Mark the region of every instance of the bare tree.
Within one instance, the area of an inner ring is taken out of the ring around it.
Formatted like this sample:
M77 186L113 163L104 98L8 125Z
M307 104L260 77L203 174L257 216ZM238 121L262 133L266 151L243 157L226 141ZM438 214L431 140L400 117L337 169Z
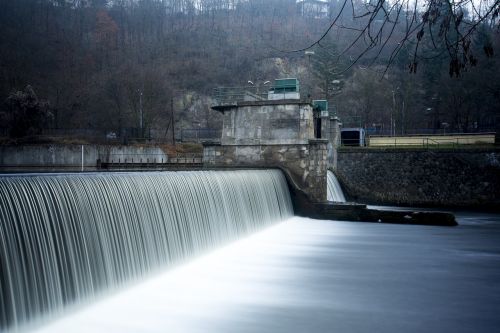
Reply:
M389 52L389 58L386 64L386 71L403 49L409 48L413 50L409 65L410 72L416 73L419 60L427 58L437 57L446 52L450 61L450 75L459 75L461 71L469 66L476 66L477 58L472 52L471 44L479 27L484 24L498 31L500 27L500 2L496 0L430 0L426 1L410 0L397 0L389 2L385 0L373 0L366 2L354 0L342 0L332 11L332 19L330 24L320 37L301 48L290 50L280 49L281 52L289 53L300 52L311 49L319 45L335 29L352 31L353 37L350 43L339 53L339 57L347 54L355 48L359 49L355 56L351 56L351 63L345 69L349 69L363 57L370 56L372 63L376 63L383 52ZM493 56L493 47L491 42L486 42L483 46L484 51L487 56ZM424 51L421 46L424 38L428 38L432 47ZM347 14L350 10L349 20L346 20Z
M50 123L53 118L48 101L38 98L33 89L29 84L23 91L16 91L11 93L5 101L5 108L3 112L0 112L0 117L8 126L11 136L17 138L32 135L40 134L41 130Z

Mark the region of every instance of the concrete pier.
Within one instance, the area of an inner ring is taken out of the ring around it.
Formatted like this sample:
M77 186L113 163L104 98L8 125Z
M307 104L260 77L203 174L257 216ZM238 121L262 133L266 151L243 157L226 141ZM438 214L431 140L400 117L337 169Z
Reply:
M269 100L244 101L214 106L213 109L223 114L223 129L220 143L209 142L204 144L204 166L208 168L226 167L273 168L285 169L289 177L311 202L321 202L326 201L326 178L328 147L328 130L324 136L315 137L315 125L316 119L312 104L308 101L289 99Z

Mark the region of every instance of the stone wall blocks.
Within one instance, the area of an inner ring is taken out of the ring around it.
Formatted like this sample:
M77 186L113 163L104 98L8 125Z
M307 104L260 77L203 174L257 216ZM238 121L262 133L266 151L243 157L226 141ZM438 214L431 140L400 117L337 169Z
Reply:
M368 202L387 204L395 203L409 205L449 205L453 206L468 205L500 205L500 191L494 189L500 188L500 168L488 168L488 163L485 157L488 152L424 152L420 151L399 153L393 152L388 154L375 151L371 152L359 152L354 153L340 151L338 159L338 172L347 192L352 195Z

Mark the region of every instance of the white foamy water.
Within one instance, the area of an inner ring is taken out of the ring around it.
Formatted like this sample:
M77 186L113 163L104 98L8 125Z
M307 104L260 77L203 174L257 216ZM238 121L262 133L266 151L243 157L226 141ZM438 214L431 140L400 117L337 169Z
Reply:
M255 171L150 172L144 173L84 174L0 176L0 329L18 330L34 319L57 316L69 306L91 300L104 292L112 291L129 282L146 278L153 272L183 261L294 215L284 175L276 170Z
M346 200L339 182L335 175L332 171L328 170L327 171L327 199L328 201L337 202L346 202Z
M500 289L500 215L476 215L476 219L488 219L492 224L451 228L323 221L294 217L175 269L158 274L153 278L74 312L37 330L38 333L88 332L129 333L181 332L186 333L281 332L493 332L499 327Z

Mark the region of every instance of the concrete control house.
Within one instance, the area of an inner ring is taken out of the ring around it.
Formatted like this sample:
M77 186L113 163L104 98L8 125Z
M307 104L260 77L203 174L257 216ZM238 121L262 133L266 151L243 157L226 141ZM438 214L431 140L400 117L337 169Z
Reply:
M204 143L204 164L208 167L280 167L297 188L305 193L311 202L326 202L326 169L334 164L333 148L338 140L338 136L335 130L336 118L329 119L326 101L312 101L301 98L299 81L293 78L275 80L273 88L259 93L259 87L225 88L216 88L214 96L215 104L211 108L223 114L223 127L220 143Z

